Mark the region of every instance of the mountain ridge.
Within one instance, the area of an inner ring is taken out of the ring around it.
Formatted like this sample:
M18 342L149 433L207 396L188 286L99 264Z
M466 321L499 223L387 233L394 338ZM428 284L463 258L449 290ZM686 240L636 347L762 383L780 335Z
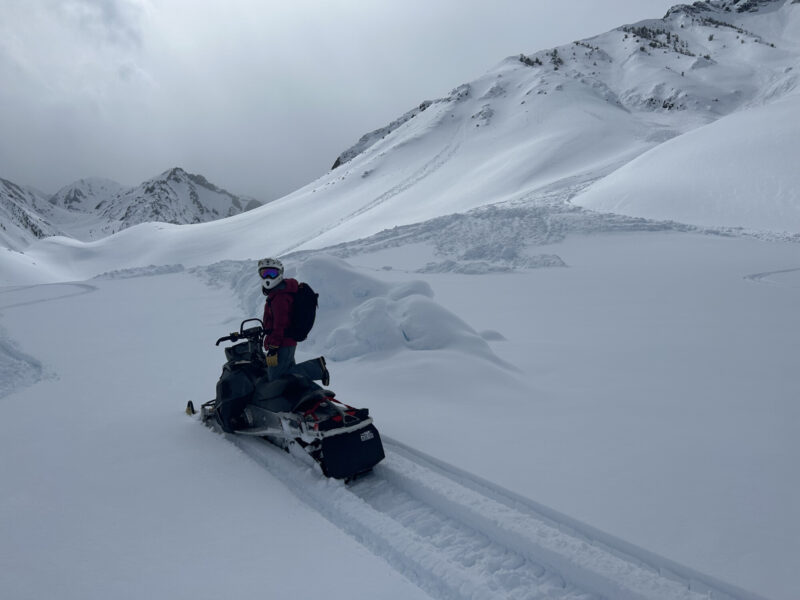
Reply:
M83 241L92 241L145 222L164 222L174 224L188 224L205 222L238 214L261 206L262 202L250 197L236 195L210 182L202 175L189 173L179 167L173 167L133 187L125 186L109 179L96 177L78 179L49 196L5 180L0 180L0 209L8 226L2 226L5 233L0 239L0 244L15 250L22 249L37 239L59 235Z
M553 76L569 74L559 79L572 79L593 87L608 100L628 110L687 110L686 90L676 89L677 77L691 79L695 71L714 66L713 53L720 48L719 37L714 43L714 32L709 32L708 44L703 44L701 39L689 41L680 37L681 29L703 28L708 30L723 28L735 33L742 43L751 42L775 48L775 43L730 21L744 13L763 13L778 10L785 4L799 4L799 0L718 0L691 4L679 4L671 7L661 19L647 19L628 25L622 25L608 32L548 49L506 58L499 65L518 62L527 66L552 71ZM650 95L627 84L626 80L611 82L599 76L603 66L621 60L601 47L616 32L624 33L621 46L629 53L623 59L631 62L638 58L636 50L648 56L658 51L675 53L678 57L695 59L690 65L683 64L681 72L667 64L665 79L654 84ZM366 134L355 144L340 154L334 163L333 168L339 167L365 151L373 144L387 136L432 105L450 101L462 95L474 82L456 87L447 97L424 101L388 125ZM693 99L696 107L704 99L711 117L729 113L732 107L720 111L720 93ZM576 48L586 56L582 70L576 72ZM673 92L666 95L665 90L670 84ZM495 93L501 94L503 89L494 87ZM732 97L727 99L734 103L740 98ZM595 69L587 68L590 59ZM486 99L491 96L491 91L487 91ZM689 89L695 85L683 85ZM536 93L544 93L540 87Z
M422 102L385 127L369 133L337 157L338 166L315 181L256 210L215 221L200 230L187 227L179 233L186 252L179 251L169 228L139 226L142 236L114 236L91 250L70 246L68 252L91 273L94 253L114 248L128 266L142 266L145 255L152 264L173 263L180 254L188 264L309 250L365 238L387 229L503 203L530 207L557 201L580 204L594 186L633 161L669 141L675 152L684 152L712 131L705 127L716 121L724 135L728 115L764 106L797 93L800 70L800 5L794 0L766 0L758 3L702 2L670 8L665 17L624 25L599 35L530 54L509 56L481 77L457 87L442 99ZM729 228L760 228L750 213L724 201L748 174L747 147L734 154L730 180L713 181L714 156L703 155L670 183L683 179L716 193L707 200L721 208L710 223ZM779 189L798 190L792 170L764 172ZM659 218L695 225L681 210L668 210ZM208 227L224 233L225 246L206 243ZM37 254L58 253L47 240L34 244ZM793 220L766 223L782 231L794 232ZM800 215L800 202L790 195L779 199ZM796 156L800 150L791 138L779 151ZM770 131L753 131L761 145L769 146ZM759 210L769 210L771 198L764 198ZM660 172L671 174L670 164L661 163ZM665 194L662 201L670 208L672 200ZM633 206L626 215L639 216Z

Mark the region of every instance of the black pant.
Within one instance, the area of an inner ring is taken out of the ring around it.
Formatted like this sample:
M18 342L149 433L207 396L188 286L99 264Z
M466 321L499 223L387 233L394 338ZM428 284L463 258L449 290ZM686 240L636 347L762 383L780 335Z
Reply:
M295 361L295 357L296 346L286 346L278 348L278 364L274 367L267 367L268 380L272 381L286 374L296 374L304 376L312 380L321 380L323 376L322 364L319 358L311 359L298 364Z

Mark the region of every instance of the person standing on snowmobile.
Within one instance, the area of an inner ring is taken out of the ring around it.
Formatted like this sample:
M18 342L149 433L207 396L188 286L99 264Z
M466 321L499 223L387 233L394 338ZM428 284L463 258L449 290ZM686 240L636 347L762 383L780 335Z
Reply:
M330 377L323 356L297 364L294 359L297 342L288 335L290 330L293 304L299 285L298 280L291 278L284 278L284 266L277 258L265 258L258 261L258 272L262 282L262 292L266 298L262 322L265 334L264 343L268 379L272 381L286 374L290 373L302 375L312 380L320 380L324 386L329 385Z

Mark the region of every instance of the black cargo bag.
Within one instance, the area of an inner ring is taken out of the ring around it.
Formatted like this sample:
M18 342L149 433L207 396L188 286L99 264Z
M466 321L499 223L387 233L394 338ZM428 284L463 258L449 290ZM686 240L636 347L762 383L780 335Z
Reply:
M368 471L385 457L380 435L374 425L370 424L362 429L328 437L322 441L322 469L326 476L339 479L346 479Z

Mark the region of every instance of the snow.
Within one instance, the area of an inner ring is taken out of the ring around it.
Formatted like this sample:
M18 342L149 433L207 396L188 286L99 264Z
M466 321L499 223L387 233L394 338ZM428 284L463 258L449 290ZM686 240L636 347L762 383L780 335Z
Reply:
M332 385L343 401L369 407L383 435L665 557L769 597L790 598L795 594L793 566L798 555L797 482L791 475L799 455L792 429L800 385L792 362L798 351L796 244L670 232L571 235L553 247L570 267L477 275L408 273L398 249L353 256L348 263L323 254L289 262L291 270L321 291L322 304L314 338L301 346L303 358L324 351L331 359ZM9 427L2 439L4 494L2 520L4 591L14 597L121 597L254 593L270 572L271 589L289 592L312 561L316 571L387 598L420 596L397 575L398 570L429 592L435 575L408 575L406 558L389 564L354 542L367 533L344 536L279 482L224 440L181 413L185 401L212 398L223 355L212 343L257 311L262 297L250 263L229 262L188 271L175 266L114 273L85 283L6 288L2 295L4 338L2 372L20 372L3 400ZM422 331L435 327L438 349L417 349L396 330ZM348 325L380 345L368 348L336 333ZM304 465L287 457L281 482L306 473ZM399 319L403 302L422 301L423 309ZM486 343L471 327L492 330L505 339ZM231 577L197 577L220 569ZM378 302L379 328L368 309ZM304 478L324 482L314 471Z
M265 583L271 595L297 595L312 569L317 583L330 582L371 595L395 598L425 598L415 588L296 499L289 491L220 437L184 416L180 406L187 398L204 399L213 391L214 374L219 368L219 354L210 343L230 307L226 293L214 292L186 274L102 281L76 289L73 284L29 288L5 293L4 314L14 315L13 336L34 347L55 375L4 399L4 406L13 416L2 437L3 500L0 509L0 587L7 598L43 598L240 597L263 593ZM29 326L41 319L43 308L57 307L58 315L47 328ZM174 361L182 338L198 352L186 361ZM168 305L192 307L182 312L163 311ZM150 302L130 296L132 289L149 296Z
M593 525L680 561L735 581L747 570L785 569L787 577L798 555L797 482L791 474L800 455L790 426L798 416L795 400L800 390L794 367L798 346L797 271L783 272L770 287L744 277L769 263L776 271L797 264L797 246L666 233L595 236L564 241L556 249L571 267L520 274L472 278L450 275L434 287L437 298L471 324L500 331L508 339L492 347L528 375L529 392L524 396L484 381L488 374L467 378L470 393L455 403L465 411L481 411L472 426L480 440L502 439L502 446L492 453L472 436L460 444L440 439L434 423L453 422L453 402L430 402L425 408L428 419L420 423L403 414L409 400L391 409L401 428L387 431L412 446L463 467ZM428 386L440 364L427 368L415 360L412 396L438 397ZM780 598L781 589L765 578L746 587ZM465 372L448 364L447 382L464 378ZM492 299L502 298L502 310L486 310ZM507 422L509 412L521 431L517 436ZM788 598L792 584L787 578L782 594Z
M769 105L738 113L664 143L627 164L574 199L575 203L596 210L654 219L667 219L704 226L726 226L778 231L800 232L800 169L796 169L796 158L800 153L800 95L794 94Z
M304 188L249 213L198 225L142 224L92 243L49 237L19 251L0 249L0 395L6 426L0 444L0 596L14 598L238 597L248 595L407 598L797 598L800 539L798 460L800 286L796 65L799 4L778 1L755 13L713 14L745 23L748 33L692 22L689 12L674 12L674 25L693 48L713 53L710 59L648 50L621 30L558 49L566 64L557 71L525 65L516 58L364 141L346 163ZM263 307L254 261L266 255L282 255L290 275L309 282L321 296L317 325L298 351L298 360L325 354L338 399L371 410L388 455L371 476L346 486L259 440L218 435L182 413L186 402L211 399L224 355L213 343ZM652 109L653 99L685 103L682 110Z

